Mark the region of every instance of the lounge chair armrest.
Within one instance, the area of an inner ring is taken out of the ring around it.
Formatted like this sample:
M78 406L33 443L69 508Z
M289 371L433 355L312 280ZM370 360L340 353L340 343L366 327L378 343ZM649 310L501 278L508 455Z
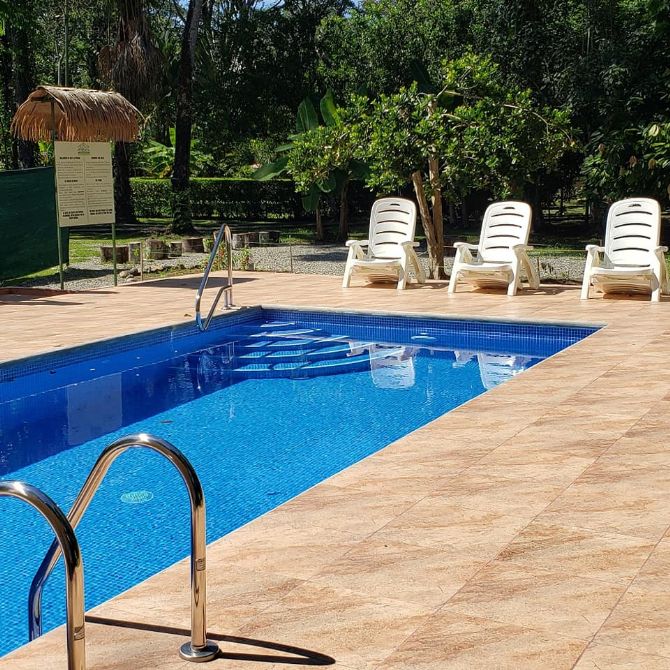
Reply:
M454 265L461 263L473 263L475 260L470 250L477 250L479 246L463 242L456 242L453 246L456 250L454 261Z
M516 252L519 251L527 251L532 250L535 248L533 246L524 244L517 244L512 247L512 250Z
M668 251L668 246L659 246L654 249L655 253L667 253Z
M596 245L587 245L585 249L588 253L592 254L599 253L604 253L605 251L605 247L600 246Z
M368 246L369 244L369 240L347 240L345 244L346 247L350 247L358 245L359 246Z
M412 241L406 241L402 243L401 242L401 247L406 250L406 251L414 248L420 246L420 243Z

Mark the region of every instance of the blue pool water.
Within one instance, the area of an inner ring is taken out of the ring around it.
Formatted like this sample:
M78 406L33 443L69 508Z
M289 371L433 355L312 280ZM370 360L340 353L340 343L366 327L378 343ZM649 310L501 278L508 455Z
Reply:
M187 327L164 329L0 366L0 479L21 479L43 489L67 511L101 450L116 438L134 432L151 432L172 442L188 456L201 478L208 507L208 541L213 541L393 441L592 333L596 329L319 312L250 309L227 319L217 319L206 334ZM94 606L186 556L189 550L189 505L184 487L174 468L149 450L131 450L116 461L77 530L85 563L86 607ZM33 576L52 539L49 528L32 509L16 500L0 498L0 656L27 641L27 593ZM60 565L46 587L44 599L45 631L64 621L63 571Z

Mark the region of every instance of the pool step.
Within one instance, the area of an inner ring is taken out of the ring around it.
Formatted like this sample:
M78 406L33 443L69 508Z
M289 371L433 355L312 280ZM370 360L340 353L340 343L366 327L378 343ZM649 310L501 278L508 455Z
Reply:
M369 349L372 343L353 341L345 335L333 335L324 329L304 327L295 322L270 322L265 324L236 328L236 336L243 336L235 342L231 362L231 372L235 377L257 378L276 377L299 378L356 371L369 370L371 357ZM372 354L373 358L381 354Z
M319 360L344 359L356 354L358 349L366 344L356 345L353 351L351 345L347 342L328 346L322 346L312 349L306 348L279 350L275 348L260 348L242 353L234 357L234 362L247 363L264 361L270 363L297 361L311 362Z
M368 355L361 355L345 359L324 360L308 362L302 361L268 363L270 362L251 363L233 368L232 373L236 376L242 376L250 378L284 377L295 378L319 376L326 374L337 374L345 372L364 371L369 369L370 359Z
M301 378L370 370L370 364L373 359L388 357L388 351L370 353L367 348L358 353L353 353L349 347L349 356L342 355L334 358L311 359L306 356L299 360L279 360L266 358L251 362L242 359L233 361L232 375L250 378L284 377L291 378Z

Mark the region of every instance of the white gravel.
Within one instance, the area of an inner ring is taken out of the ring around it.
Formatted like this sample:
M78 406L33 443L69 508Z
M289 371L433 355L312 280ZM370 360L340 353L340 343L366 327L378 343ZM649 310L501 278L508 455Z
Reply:
M343 245L277 245L252 248L234 252L234 263L238 267L248 264L248 269L273 272L291 272L303 274L343 275L348 250ZM66 289L71 290L84 290L113 286L112 264L104 264L97 258L93 257L86 262L69 265L65 272ZM581 281L585 257L576 253L576 256L565 256L535 255L531 257L532 262L537 263L541 280L564 283ZM145 280L157 276L146 271L154 265L165 269L172 267L191 269L203 268L209 254L186 254L181 257L157 261L145 261ZM58 273L27 281L22 285L50 288L59 288ZM448 256L445 260L445 269L449 275L454 259ZM427 269L427 256L425 252L418 254ZM119 272L131 266L118 265ZM121 285L126 279L119 279Z

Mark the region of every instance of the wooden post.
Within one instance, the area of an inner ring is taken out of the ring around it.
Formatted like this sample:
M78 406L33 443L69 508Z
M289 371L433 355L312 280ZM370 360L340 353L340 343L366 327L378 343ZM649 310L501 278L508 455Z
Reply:
M63 258L63 254L59 216L58 200L57 167L55 157L55 142L57 139L57 135L55 119L55 111L53 98L51 101L51 121L52 127L51 131L52 147L54 154L54 183L56 200L55 205L56 211L57 241L59 265L59 271L60 289L64 290Z

